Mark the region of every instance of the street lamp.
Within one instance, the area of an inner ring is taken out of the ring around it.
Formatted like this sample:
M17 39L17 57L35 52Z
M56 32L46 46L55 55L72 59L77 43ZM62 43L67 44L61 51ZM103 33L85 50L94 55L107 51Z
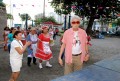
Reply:
M28 14L26 14L26 20L25 25L27 31L28 28Z

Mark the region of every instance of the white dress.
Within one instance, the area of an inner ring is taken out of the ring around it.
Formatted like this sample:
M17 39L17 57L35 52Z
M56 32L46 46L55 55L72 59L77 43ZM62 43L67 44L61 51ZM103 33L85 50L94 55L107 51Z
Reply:
M16 49L14 48L19 47L22 49L23 45L21 41L13 40L11 44L10 57L10 63L12 71L13 72L19 72L22 66L22 62L23 54L20 55L16 50Z

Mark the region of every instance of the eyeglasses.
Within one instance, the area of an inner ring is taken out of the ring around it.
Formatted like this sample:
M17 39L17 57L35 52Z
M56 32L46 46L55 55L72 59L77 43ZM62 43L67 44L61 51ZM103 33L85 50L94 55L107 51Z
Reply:
M73 21L72 24L80 24L80 22L78 21Z

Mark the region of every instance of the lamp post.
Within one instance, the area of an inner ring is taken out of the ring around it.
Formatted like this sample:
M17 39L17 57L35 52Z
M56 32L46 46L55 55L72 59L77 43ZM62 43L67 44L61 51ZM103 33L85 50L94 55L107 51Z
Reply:
M32 28L34 25L33 21L35 20L32 20Z
M43 17L45 17L45 0L44 0L43 11Z
M67 15L65 13L64 22L64 30L66 30L66 25Z
M12 16L12 1L10 0L10 13ZM10 18L10 27L12 27L12 20Z
M26 14L26 22L25 25L27 31L28 28L28 14Z

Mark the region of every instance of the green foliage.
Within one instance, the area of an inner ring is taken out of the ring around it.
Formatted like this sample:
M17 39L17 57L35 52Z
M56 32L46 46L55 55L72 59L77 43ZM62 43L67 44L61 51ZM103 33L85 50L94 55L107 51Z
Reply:
M80 16L85 16L90 17L94 12L94 18L100 18L100 16L104 18L112 18L114 17L115 19L115 13L120 12L120 1L118 0L68 0L70 1L66 0L53 0L51 3L51 4L54 9L56 13L61 14L68 14L72 11L76 12L74 13Z
M0 0L1 3L3 0Z
M20 17L22 21L25 21L26 19L26 14L25 13L23 14L19 14ZM29 14L28 16L28 20L32 19L31 18Z
M4 5L3 0L0 0L0 7L5 7L5 3Z
M118 18L117 21L117 25L119 25L120 27L120 18Z
M92 27L94 20L95 19L101 19L99 18L109 19L107 18L113 19L117 18L116 14L120 13L120 0L68 0L70 1L66 0L52 0L51 4L54 9L56 13L61 14L68 14L72 11L76 13L75 14L80 16L83 17L83 16L88 18L89 21L88 26L86 31L88 32L86 33L91 33Z
M2 2L0 2L0 7L6 7L4 3Z
M51 3L51 5L54 9L55 12L60 15L62 14L66 14L66 15L71 13L71 4L73 3L66 4L68 3L61 3L60 0L53 0ZM62 1L63 0L61 0L61 1Z
M9 13L7 13L7 19L13 19L13 15Z
M50 22L57 23L57 22L53 16L48 17L40 18L34 20L35 24L38 25L44 22Z

